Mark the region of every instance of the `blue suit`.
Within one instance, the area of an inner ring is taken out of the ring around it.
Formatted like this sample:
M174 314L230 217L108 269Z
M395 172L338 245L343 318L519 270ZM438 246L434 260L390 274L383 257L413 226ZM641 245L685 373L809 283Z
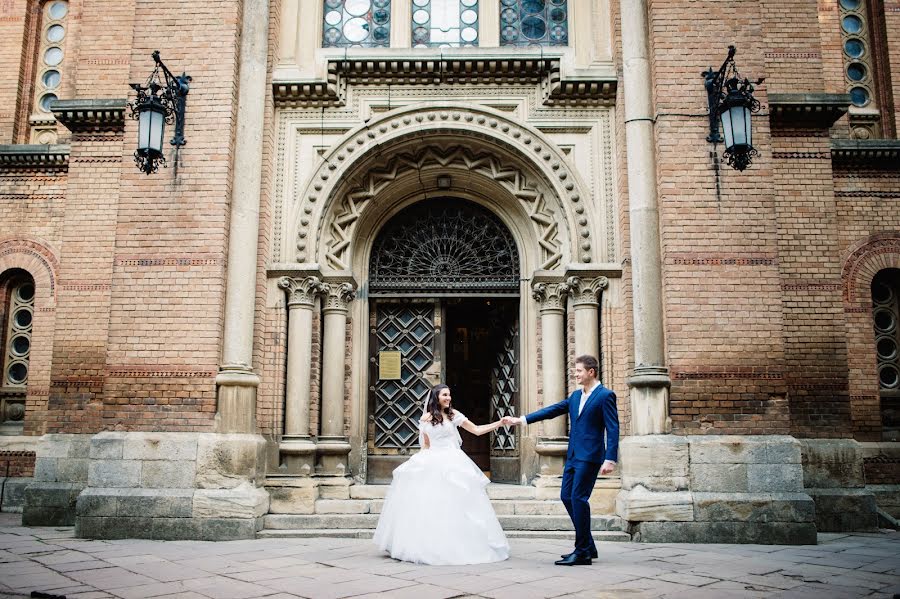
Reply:
M581 390L576 390L567 399L524 416L529 424L568 413L570 425L569 440L561 491L561 498L572 520L576 533L575 552L582 557L588 557L591 551L596 550L590 528L590 510L589 499L598 474L604 460L618 461L619 425L615 393L599 384L590 395L579 416L578 412L581 399Z

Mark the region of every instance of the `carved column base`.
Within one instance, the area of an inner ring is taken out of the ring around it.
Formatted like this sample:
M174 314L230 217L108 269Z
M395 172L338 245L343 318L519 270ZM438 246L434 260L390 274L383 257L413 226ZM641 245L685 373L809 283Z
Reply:
M343 436L319 436L316 445L316 452L317 460L315 470L316 474L322 476L334 476L343 477L348 475L349 471L348 458L351 448L351 446L347 438Z
M223 433L256 433L255 417L256 407L256 392L261 379L244 365L233 366L223 365L216 378L217 392L216 432Z
M536 445L535 450L538 455L539 473L539 477L558 477L562 475L568 446L568 437L539 437Z
M280 460L284 467L284 474L304 476L309 476L314 473L316 452L316 444L307 436L293 436L285 435L279 445Z
M628 377L627 383L631 388L632 434L636 436L671 433L671 421L668 410L669 389L671 382L667 368L656 366L641 366L634 369L632 376Z

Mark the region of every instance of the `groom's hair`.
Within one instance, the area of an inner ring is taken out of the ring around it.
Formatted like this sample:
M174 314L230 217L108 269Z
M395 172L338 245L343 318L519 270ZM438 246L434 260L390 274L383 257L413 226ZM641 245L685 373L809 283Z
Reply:
M575 363L581 363L586 370L594 369L594 378L599 378L599 364L598 359L591 355L582 355L575 358Z

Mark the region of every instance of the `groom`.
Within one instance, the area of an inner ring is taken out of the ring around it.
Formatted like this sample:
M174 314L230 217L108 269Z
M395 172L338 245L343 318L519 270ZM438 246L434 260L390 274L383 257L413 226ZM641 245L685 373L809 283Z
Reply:
M595 356L583 355L575 359L575 379L579 386L568 398L522 417L504 417L504 424L529 424L569 413L570 434L561 490L561 498L574 525L576 533L575 550L554 563L557 565L590 565L598 555L591 531L589 499L598 474L607 474L613 471L617 460L619 427L615 393L601 384L598 379L599 364Z

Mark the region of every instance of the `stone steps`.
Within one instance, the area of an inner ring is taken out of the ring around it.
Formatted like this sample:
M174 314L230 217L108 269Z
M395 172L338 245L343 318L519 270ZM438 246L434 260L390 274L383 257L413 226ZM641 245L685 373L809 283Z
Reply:
M305 515L283 514L269 514L264 517L264 529L273 530L375 529L378 519L378 514L321 514ZM498 515L498 520L505 531L573 531L569 516L552 515ZM614 531L621 532L625 530L625 523L620 517L609 515L597 515L591 517L592 531Z
M497 515L567 515L565 508L559 500L520 500L492 499L491 502ZM327 514L380 514L384 503L384 499L351 499L347 500L333 499L320 499L315 501L314 513L322 515Z
M370 539L374 533L374 529L263 529L257 533L257 538L314 538L318 537ZM518 538L541 539L574 540L575 536L574 531L528 531L510 530L505 532L507 538L514 539ZM596 542L628 542L632 539L628 533L619 531L593 531L592 534Z

